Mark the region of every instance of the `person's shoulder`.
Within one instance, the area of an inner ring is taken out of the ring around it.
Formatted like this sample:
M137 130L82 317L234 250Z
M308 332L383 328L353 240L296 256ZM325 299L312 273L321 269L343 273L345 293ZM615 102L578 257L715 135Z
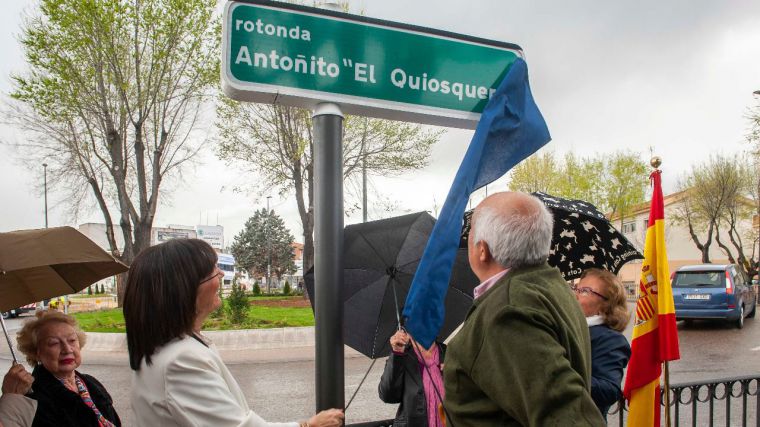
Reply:
M605 324L601 324L599 325L589 326L589 331L592 336L600 336L609 337L613 339L617 338L621 338L625 339L623 334L611 328Z
M211 357L214 352L207 346L191 336L185 336L177 338L158 348L156 352L151 357L151 363L150 367L154 369L162 369L169 365L189 361L187 360L207 359Z
M0 419L1 425L13 426L18 425L31 425L38 405L37 401L19 394L10 393L6 393L0 396Z
M96 385L102 388L105 388L102 384L98 379L91 375L76 371L76 375L83 379L88 386L92 384Z
M567 284L557 269L544 263L534 266L516 268L508 273L502 280L508 281L508 286L504 287L510 302L515 304L524 305L532 300L557 299L566 300L575 299L567 297L571 296Z
M550 266L546 263L542 263L531 266L520 267L510 270L508 274L504 277L516 281L523 282L527 284L540 285L547 282L558 283L566 283L558 269Z
M597 325L589 327L589 332L592 343L592 346L604 345L611 348L624 347L630 347L627 338L621 333L612 329L606 325Z

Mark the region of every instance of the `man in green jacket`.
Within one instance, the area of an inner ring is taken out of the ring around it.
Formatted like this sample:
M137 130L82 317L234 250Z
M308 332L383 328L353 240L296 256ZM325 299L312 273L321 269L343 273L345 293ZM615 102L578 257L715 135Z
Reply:
M481 282L474 292L475 299L461 330L450 343L444 368L445 399L444 404L449 426L605 426L604 422L590 395L591 352L587 323L574 296L558 270L545 263L549 254L553 223L552 216L540 200L526 193L506 192L492 195L481 202L473 214L468 242L469 261L472 269Z

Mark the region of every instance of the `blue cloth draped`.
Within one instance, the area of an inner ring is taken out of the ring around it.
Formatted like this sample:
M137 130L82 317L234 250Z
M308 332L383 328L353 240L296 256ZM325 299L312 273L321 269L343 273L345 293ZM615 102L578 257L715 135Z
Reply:
M548 128L531 94L526 63L519 57L511 66L498 88L485 107L470 144L453 182L436 224L429 239L406 300L403 313L406 328L416 340L426 348L431 346L444 320L444 302L452 269L460 239L463 215L471 193L502 176L518 163L550 141Z

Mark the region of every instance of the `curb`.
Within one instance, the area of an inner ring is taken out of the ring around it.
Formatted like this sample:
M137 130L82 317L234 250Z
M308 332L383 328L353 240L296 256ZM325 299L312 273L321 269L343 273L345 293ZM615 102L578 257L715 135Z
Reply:
M310 347L315 346L314 327L292 327L288 328L256 329L227 331L206 331L202 334L213 342L219 351L230 351ZM86 332L87 339L85 348L89 351L106 352L127 352L126 333L106 333Z

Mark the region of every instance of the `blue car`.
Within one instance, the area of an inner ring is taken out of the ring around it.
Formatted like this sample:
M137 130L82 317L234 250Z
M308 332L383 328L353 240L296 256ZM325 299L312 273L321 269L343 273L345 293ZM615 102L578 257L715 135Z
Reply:
M722 319L732 323L740 329L744 326L745 317L751 318L755 317L756 303L756 297L754 288L746 279L738 266L731 264L722 265L716 264L683 266L674 273L672 281L672 287L677 320L685 320L689 322L695 319Z

